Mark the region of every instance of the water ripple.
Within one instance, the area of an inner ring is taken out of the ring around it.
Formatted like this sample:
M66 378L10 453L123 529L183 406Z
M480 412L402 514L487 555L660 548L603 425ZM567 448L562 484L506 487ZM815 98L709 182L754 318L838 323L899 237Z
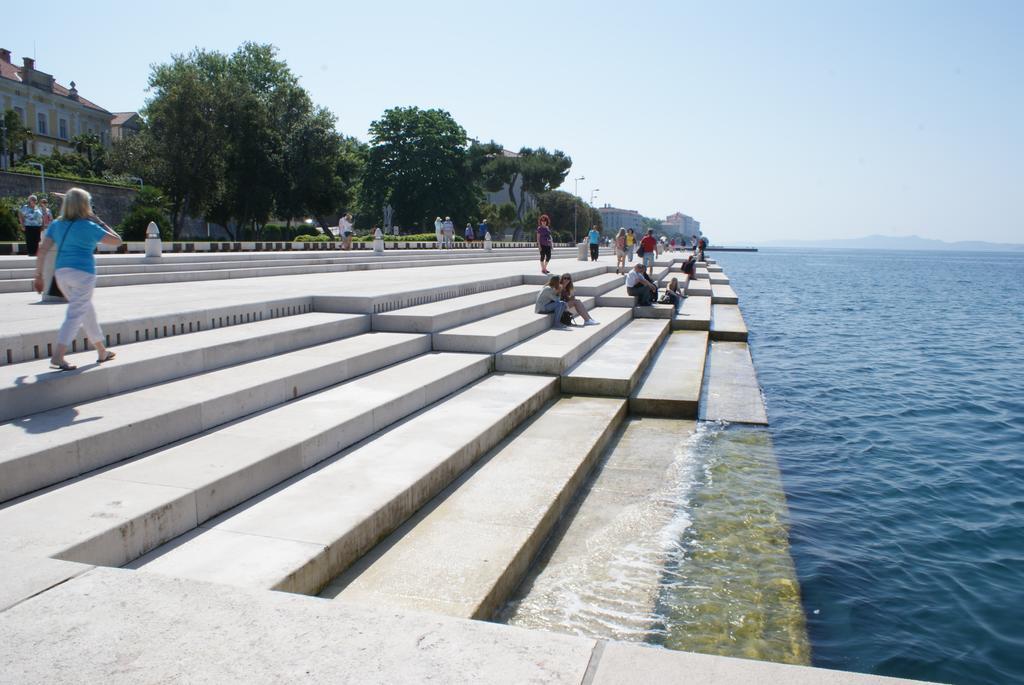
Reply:
M737 289L751 333L751 348L765 392L791 517L790 537L816 666L957 683L1024 683L1024 539L1024 314L1024 255L890 252L768 250L757 254L724 254L719 258Z

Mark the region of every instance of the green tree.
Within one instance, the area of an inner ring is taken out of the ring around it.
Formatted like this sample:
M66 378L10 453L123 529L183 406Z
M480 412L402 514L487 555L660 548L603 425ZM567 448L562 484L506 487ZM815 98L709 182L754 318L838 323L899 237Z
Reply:
M404 226L432 227L433 217L449 215L458 223L475 214L480 195L468 154L466 132L447 112L439 109L422 110L417 107L397 107L386 111L370 128L371 140L366 165L361 178L360 201L362 213L373 221L380 221L385 204L394 207L394 220Z
M138 141L148 146L147 156L153 163L154 182L165 190L170 208L170 217L174 239L179 237L184 217L189 214L200 215L218 203L222 192L225 169L225 139L219 107L230 91L225 90L227 61L222 55L198 50L186 56L173 56L171 63L155 66L150 77L149 87L153 94L142 113L148 124L139 135L146 137Z
M526 224L525 217L526 200L529 194L536 195L556 188L562 184L572 164L571 158L560 150L550 152L543 148L533 149L524 147L516 154L503 154L494 156L481 167L482 184L488 191L495 192L506 186L510 203L516 208L516 215L520 220L515 233L516 239L521 239Z
M91 133L85 133L74 136L70 141L76 152L87 160L90 173L89 175L96 176L100 176L106 167L105 158L105 149L98 135Z
M573 242L574 218L577 226L577 238L584 236L592 226L597 226L599 231L603 230L602 220L599 212L588 204L571 193L556 190L537 194L539 212L550 216L553 234L559 242Z
M148 186L138 193L117 229L125 241L145 241L148 224L152 221L156 223L160 230L162 239L169 240L173 237L168 216L168 204L167 199L159 189Z
M10 155L10 160L12 167L16 159L22 159L26 154L26 143L32 139L32 132L23 122L20 115L12 109L4 110L4 124L7 130L7 149Z

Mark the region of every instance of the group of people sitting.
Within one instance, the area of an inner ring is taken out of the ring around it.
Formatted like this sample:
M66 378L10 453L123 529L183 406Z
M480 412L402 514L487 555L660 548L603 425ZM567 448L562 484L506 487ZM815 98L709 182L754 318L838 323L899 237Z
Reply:
M535 305L535 313L553 314L553 328L562 329L572 326L577 317L582 319L582 325L586 326L597 325L599 322L592 318L583 303L575 296L572 275L567 273L560 275L552 275L547 284L539 293ZM673 305L677 312L686 296L677 277L671 278L659 300L659 289L651 274L643 262L637 262L626 275L625 282L628 293L634 297L636 306L649 306L657 302ZM695 277L697 255L691 255L682 265L682 273L690 279Z
M599 325L599 322L592 318L583 303L575 296L572 275L567 273L560 276L554 274L550 277L546 286L539 292L535 306L535 312L553 314L553 328L558 329L564 329L573 325L574 320L577 316L582 319L582 325L587 326Z

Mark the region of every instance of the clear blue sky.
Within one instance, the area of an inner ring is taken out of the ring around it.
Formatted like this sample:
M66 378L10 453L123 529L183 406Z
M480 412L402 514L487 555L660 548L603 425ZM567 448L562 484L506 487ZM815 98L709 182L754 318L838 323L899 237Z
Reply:
M0 43L19 58L36 52L37 66L112 111L137 110L144 104L149 66L197 47L230 52L245 40L274 43L316 102L337 114L339 130L366 140L368 124L393 105L447 108L474 138L493 139L514 150L522 146L560 148L572 156L581 196L622 207L661 217L677 210L696 216L716 242L735 243L774 239L856 237L872 233L1024 243L1024 2L944 1L670 2L525 2L274 2L78 3L62 6L60 19L5 27Z

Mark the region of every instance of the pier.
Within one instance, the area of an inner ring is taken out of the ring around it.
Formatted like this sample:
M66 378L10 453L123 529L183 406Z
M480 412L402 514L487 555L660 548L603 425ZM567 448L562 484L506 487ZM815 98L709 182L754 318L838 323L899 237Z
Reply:
M129 255L101 255L94 303L117 360L99 367L82 339L68 358L77 371L51 372L46 364L65 306L41 303L23 285L34 264L28 258L0 257L0 559L0 663L11 682L161 682L178 679L218 682L481 682L894 683L907 681L811 668L792 569L769 582L787 588L788 664L648 647L593 621L560 630L549 589L571 566L589 565L595 583L612 570L606 554L652 533L619 525L650 501L642 521L660 526L673 517L672 507L650 494L682 479L672 449L708 424L762 428L768 424L737 284L710 258L689 280L679 270L686 253L665 253L655 261L654 281L678 278L687 295L679 311L666 304L636 307L608 253L595 262L577 261L575 248L556 248L550 272L572 274L578 296L601 325L552 330L550 315L534 313L534 299L543 282L533 249L510 247L494 251L403 249L380 255L350 253L169 254L156 262ZM661 562L656 552L628 589L608 598L642 615L658 603ZM763 436L751 461L772 473ZM595 535L607 544L595 553Z

